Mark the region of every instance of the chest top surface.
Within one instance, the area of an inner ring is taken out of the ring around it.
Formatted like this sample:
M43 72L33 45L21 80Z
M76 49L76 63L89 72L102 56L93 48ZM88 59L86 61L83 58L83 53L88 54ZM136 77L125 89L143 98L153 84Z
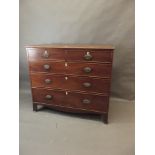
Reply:
M92 44L41 44L39 45L27 45L24 47L29 48L65 48L70 49L74 48L79 49L110 49L112 50L116 48L112 45L106 45Z

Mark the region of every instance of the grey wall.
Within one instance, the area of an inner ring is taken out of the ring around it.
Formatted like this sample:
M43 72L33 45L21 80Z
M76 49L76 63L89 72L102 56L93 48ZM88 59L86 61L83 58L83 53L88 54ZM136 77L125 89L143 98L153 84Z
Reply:
M117 97L128 99L134 99L134 0L20 0L20 84L28 82L28 70L25 50L24 45L30 44L57 43L87 43L108 44L112 44L116 46L114 58L113 76L112 83L112 96Z

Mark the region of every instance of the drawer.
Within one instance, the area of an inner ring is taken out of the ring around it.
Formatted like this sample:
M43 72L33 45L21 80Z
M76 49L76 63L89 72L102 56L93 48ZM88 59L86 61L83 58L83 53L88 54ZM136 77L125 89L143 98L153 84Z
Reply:
M109 94L110 88L110 79L99 78L81 77L72 76L62 75L58 75L44 74L34 73L36 74L31 74L32 87L43 87L50 88L55 89L53 88L60 89L71 90L78 91L82 91L100 93Z
M68 92L56 90L38 89L33 88L32 90L33 94L33 102L37 102L47 104L51 104L61 106L70 107L74 108L90 110L95 111L107 112L108 110L108 96L91 95L87 94L78 93L72 92Z
M112 62L113 50L84 50L86 49L82 50L73 49L71 50L66 50L67 52L65 53L67 53L66 57L67 61L92 61L93 63L93 61L97 62L95 61L104 62Z
M30 71L35 72L41 72L54 73L71 74L79 75L90 76L98 76L107 77L111 77L111 74L112 64L96 63L90 63L72 62L67 62L69 63L62 62L44 61L32 61L29 66L30 70Z
M41 60L41 59L48 60L65 60L65 51L63 49L59 49L49 48L48 49L42 48L29 48L27 49L28 53L28 56L30 61Z

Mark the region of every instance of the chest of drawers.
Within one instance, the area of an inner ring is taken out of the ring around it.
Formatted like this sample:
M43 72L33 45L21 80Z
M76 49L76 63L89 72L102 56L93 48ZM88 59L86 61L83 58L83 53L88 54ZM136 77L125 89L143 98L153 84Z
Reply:
M108 123L108 112L110 91L111 79L112 65L114 46L98 45L56 45L38 45L26 46L27 53L29 65L29 73L30 77L32 94L33 104L33 110L37 112L37 105L41 105L58 110L68 112L81 113L85 113L100 114L102 119L104 123Z

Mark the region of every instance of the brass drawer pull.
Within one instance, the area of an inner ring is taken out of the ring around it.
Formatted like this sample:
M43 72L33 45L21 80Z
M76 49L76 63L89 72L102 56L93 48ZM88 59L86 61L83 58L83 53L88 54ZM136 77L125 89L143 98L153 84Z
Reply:
M87 53L88 54L84 55L84 59L87 60L92 60L93 56L89 53L91 52L87 52Z
M87 99L83 99L82 103L86 104L90 104L91 102L91 100Z
M50 65L46 64L42 67L45 67L43 68L47 70L50 69Z
M92 68L88 67L86 67L83 69L85 73L90 73L92 70Z
M46 99L50 100L54 97L50 95L46 95L45 97Z
M45 79L45 83L47 84L51 83L51 79Z
M49 56L48 50L47 52L46 49L42 56L45 58L48 58Z
M91 87L91 83L87 82L83 83L83 86L87 88L90 87Z

